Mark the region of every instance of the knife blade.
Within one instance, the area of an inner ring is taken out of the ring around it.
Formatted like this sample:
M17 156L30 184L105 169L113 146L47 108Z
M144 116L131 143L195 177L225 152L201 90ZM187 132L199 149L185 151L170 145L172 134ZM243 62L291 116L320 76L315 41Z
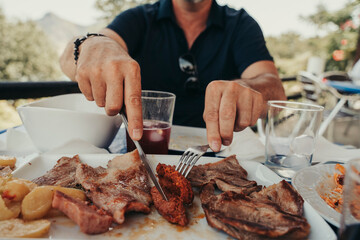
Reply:
M163 190L156 177L154 172L149 163L149 161L146 155L143 150L138 141L132 139L139 153L141 159L146 170L155 186L162 196L164 200L168 201L168 200ZM124 113L125 112L121 111L120 114L121 117L125 126L127 132L129 133L128 128L128 123L127 118Z

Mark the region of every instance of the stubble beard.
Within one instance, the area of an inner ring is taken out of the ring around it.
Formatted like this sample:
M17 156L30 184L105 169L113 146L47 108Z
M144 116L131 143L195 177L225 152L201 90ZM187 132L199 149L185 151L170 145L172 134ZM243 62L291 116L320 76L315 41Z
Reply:
M190 3L199 3L205 0L183 0Z

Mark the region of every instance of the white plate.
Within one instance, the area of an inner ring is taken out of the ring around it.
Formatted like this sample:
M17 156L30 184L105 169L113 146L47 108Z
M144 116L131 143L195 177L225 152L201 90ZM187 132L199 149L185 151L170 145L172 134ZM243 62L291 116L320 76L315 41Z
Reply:
M188 148L192 146L204 145L208 144L207 139L206 130L205 128L189 127L181 126L177 125L173 125L171 129L171 136L169 145L169 149L171 150L180 151L184 151ZM222 145L221 150L221 151L225 149L226 147ZM212 150L207 150L210 151Z
M320 215L329 222L338 228L340 225L340 220L341 214L328 205L320 196L320 194L328 193L335 188L335 183L333 179L335 169L335 164L320 164L302 169L296 173L292 180L292 185L296 188L299 193Z
M204 239L209 240L214 239L229 239L228 235L209 226L204 215L198 196L196 194L193 205L188 211L191 220L189 226L185 228L179 227L169 223L165 220L154 210L148 215L138 214L128 214L124 224L109 232L104 234L93 236L86 235L80 232L78 227L70 220L64 217L56 218L51 228L49 237L54 238L66 238L79 239L119 237L123 239ZM27 179L32 179L42 175L54 166L57 160L64 155L51 155L49 154L36 157L26 164L14 171L14 176ZM336 236L331 228L311 206L305 202L304 207L305 216L311 226L311 230L309 239L336 239ZM259 163L248 161L240 161L240 163L248 172L248 178L255 181L259 184L267 186L278 182L282 180L279 176L266 167ZM116 156L111 154L87 154L81 155L79 155L81 161L94 167L99 166L105 166L109 160ZM177 163L179 156L171 155L148 155L153 167L159 162L174 165ZM203 157L198 163L202 164L212 162L216 162L220 158Z

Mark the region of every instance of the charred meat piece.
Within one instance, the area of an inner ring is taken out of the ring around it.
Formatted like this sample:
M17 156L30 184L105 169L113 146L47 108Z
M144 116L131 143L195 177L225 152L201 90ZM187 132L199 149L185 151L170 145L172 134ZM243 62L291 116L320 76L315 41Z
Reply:
M209 183L212 180L219 179L228 184L233 186L242 187L253 187L257 185L256 181L251 181L247 180L247 171L241 167L236 158L235 154L215 163L211 163L203 165L194 166L187 177L193 187L200 187L205 184Z
M58 186L74 188L76 187L75 174L77 166L80 164L79 156L75 154L75 156L71 158L69 157L63 157L58 160L56 165L42 176L32 180L35 183L39 185L58 185Z
M102 208L112 214L115 221L121 225L125 219L125 212L134 211L146 213L150 212L149 205L153 202L150 193L150 187L146 171L141 161L137 150L130 153L116 157L109 162L106 169L102 167L94 168L85 164L80 164L76 171L76 179L83 187L86 191L87 195L97 207Z
M185 204L191 204L194 198L194 194L190 182L182 175L172 166L167 165L163 164L158 164L156 170L158 174L159 182L163 189L169 201L165 201L155 187L151 188L151 193L154 203L155 207L158 211L167 221L183 226L187 225L189 221L188 220L186 215Z
M267 201L268 200L277 204L281 209L283 211L293 215L302 216L303 214L303 207L304 201L300 194L288 183L284 180L283 180L277 184L274 184L261 190L260 192L255 192L249 195L259 201L263 200Z
M151 194L153 199L155 208L156 208L160 215L162 215L165 219L171 223L177 224L181 226L186 226L189 222L186 215L186 210L183 201L178 197L172 197L168 198L169 201L164 200L162 196L159 192L155 186L151 190Z
M55 191L54 196L52 203L53 207L60 210L77 224L82 232L88 234L98 234L103 233L108 231L114 219L106 213L106 212L96 208L94 205L90 206L81 200L75 199L59 191Z
M164 192L165 190L167 196L180 198L183 203L186 204L191 204L194 198L194 194L190 183L186 178L177 171L176 171L174 167L169 165L163 164L158 164L156 168L156 170L158 174L159 182L164 189Z
M253 233L242 230L234 227L221 221L217 218L216 214L205 207L203 207L208 224L212 227L223 231L229 235L237 239L246 240L261 240L268 239L263 236Z
M206 214L207 220L210 225L221 230L238 239L256 239L256 236L273 238L276 237L283 237L289 239L304 239L309 233L310 227L305 218L289 214L281 210L279 206L271 202L258 201L243 194L239 194L232 192L224 192L215 196L215 185L213 181L203 187L200 196L202 206Z

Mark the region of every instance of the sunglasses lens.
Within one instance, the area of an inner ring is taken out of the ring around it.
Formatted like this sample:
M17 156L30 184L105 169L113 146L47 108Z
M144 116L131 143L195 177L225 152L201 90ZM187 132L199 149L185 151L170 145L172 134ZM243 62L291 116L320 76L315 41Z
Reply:
M184 72L188 74L194 74L195 72L195 67L194 60L193 56L189 54L185 54L179 58L179 63L180 69Z
M195 77L189 77L185 83L185 88L188 93L192 93L193 94L198 92L200 88L200 84L197 78Z

